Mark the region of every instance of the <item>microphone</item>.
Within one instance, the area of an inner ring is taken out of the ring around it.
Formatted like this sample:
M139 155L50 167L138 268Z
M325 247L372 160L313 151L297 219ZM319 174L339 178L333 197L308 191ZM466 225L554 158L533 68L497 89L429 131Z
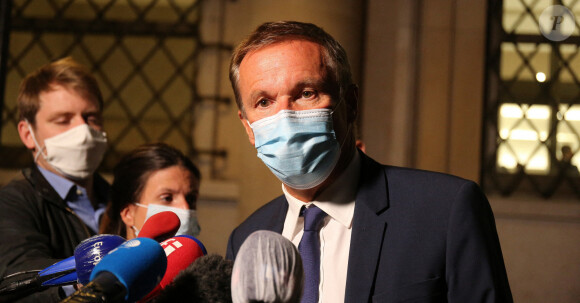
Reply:
M127 241L112 251L107 255L96 265L91 274L89 283L61 302L113 302L126 301L133 302L138 300L151 291L161 280L165 272L167 265L167 258L163 249L156 241L148 238L137 238Z
M302 260L298 251L294 245L280 234L265 230L258 230L249 235L242 244L234 262L232 273L231 286L232 301L235 303L244 302L299 302L302 294L304 280Z
M141 302L146 302L154 297L169 284L173 281L173 280L180 272L191 264L197 259L207 254L205 248L201 242L192 236L185 235L181 235L166 240L160 243L165 252L167 259L167 268L163 277L159 283L146 297L141 300Z
M95 266L100 262L103 257L126 241L123 237L116 235L103 234L101 235L97 235L83 241L76 247L74 252L75 266L77 274L77 281L81 284L87 284L90 280L90 276Z
M163 289L155 298L154 303L164 303L181 302L186 297L191 302L232 302L231 289L231 281L233 261L225 259L221 256L217 254L211 254L200 257L177 275L172 282Z
M195 237L188 235L179 235L174 237L185 237L190 239L196 242L201 249L204 255L207 255L207 251L205 247L200 240Z
M31 278L15 281L0 289L0 295L11 295L15 297L21 297L47 288L53 286L69 285L77 283L78 277L83 277L90 274L94 266L100 259L100 258L125 241L122 237L115 235L96 235L81 242L75 249L75 255L60 261L42 270ZM77 251L84 252L77 255Z
M41 283L41 286L64 285L68 284L72 284L77 281L77 276L75 264L75 257L71 256L48 267L38 273L38 278L41 279L49 279Z
M139 233L138 237L150 238L156 240L157 242L161 242L168 239L176 234L179 229L181 225L180 218L173 212L169 211L165 211L153 215L146 220L140 232Z
M88 284L92 270L102 257L127 240L117 235L102 234L94 236L83 241L76 247L74 255L56 263L40 271L38 274L28 278L15 281L5 286L0 289L0 296L4 296L9 294L17 298L54 286L70 285L75 283ZM181 224L178 216L174 212L166 211L154 215L147 219L139 235L141 237L153 239L160 242L174 236Z
M59 286L77 283L87 284L94 266L110 251L127 240L117 235L102 234L94 236L81 242L75 249L74 255L47 268L39 273L39 279L46 280L42 282L41 286ZM180 226L180 221L178 216L174 212L166 211L151 216L144 224L141 232L140 237L150 238L159 241L171 237L176 233Z

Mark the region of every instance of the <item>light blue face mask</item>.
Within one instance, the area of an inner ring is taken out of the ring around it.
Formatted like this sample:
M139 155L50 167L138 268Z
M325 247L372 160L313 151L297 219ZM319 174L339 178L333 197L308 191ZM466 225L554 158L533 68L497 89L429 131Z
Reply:
M335 167L340 155L340 146L336 138L333 126L332 115L333 111L329 109L314 109L301 111L283 110L272 116L264 118L249 124L253 131L258 156L283 183L295 189L307 189L315 187L322 183L328 177Z

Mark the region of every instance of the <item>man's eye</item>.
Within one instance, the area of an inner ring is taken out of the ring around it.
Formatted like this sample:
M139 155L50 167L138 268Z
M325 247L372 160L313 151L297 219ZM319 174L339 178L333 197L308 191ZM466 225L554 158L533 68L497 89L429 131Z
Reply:
M161 200L165 202L169 203L173 201L173 199L171 195L163 195L165 196L161 196Z
M101 126L102 124L102 120L99 118L94 116L90 116L85 119L86 123L91 124L89 125L94 125Z
M267 107L269 105L269 101L266 99L262 99L258 101L258 106L263 107Z
M52 122L59 125L65 125L70 123L71 119L69 117L65 116L58 116L53 119Z
M308 99L312 98L316 96L316 92L312 91L303 91L302 94L302 98L304 98Z

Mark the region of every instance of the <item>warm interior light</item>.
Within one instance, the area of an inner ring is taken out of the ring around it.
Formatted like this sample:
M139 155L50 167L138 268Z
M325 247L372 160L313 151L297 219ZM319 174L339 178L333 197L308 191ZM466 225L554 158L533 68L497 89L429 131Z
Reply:
M512 131L510 137L508 137L512 140L533 141L537 141L538 139L538 133L532 130L527 130L517 129Z
M500 117L503 118L522 118L523 116L522 110L519 105L511 103L505 103L507 104L502 104L500 108Z
M547 106L533 106L535 107L531 107L527 112L526 115L528 119L537 119L544 120L549 118L550 114L550 112Z
M569 121L580 121L580 110L576 108L571 108L573 109L568 109L565 114L565 119Z
M536 73L536 80L539 82L544 82L546 81L546 77L545 73L541 72L537 72L539 73Z
M518 164L525 165L526 171L535 173L544 174L548 173L550 165L549 153L546 148L541 145L540 141L546 140L548 136L550 127L551 108L548 105L532 104L503 103L499 110L499 119L498 124L500 137L505 141L498 149L497 165L501 168L514 172Z
M500 158L498 162L501 163L502 166L508 169L513 169L517 167L517 161L513 156L506 153L504 153L500 155Z

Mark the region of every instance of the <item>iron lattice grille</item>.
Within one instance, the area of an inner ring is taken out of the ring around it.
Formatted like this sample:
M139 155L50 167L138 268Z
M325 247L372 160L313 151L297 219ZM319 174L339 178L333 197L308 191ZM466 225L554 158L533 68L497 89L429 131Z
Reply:
M578 19L572 36L560 42L551 41L542 35L538 25L538 18L546 7L556 4L567 6L577 17L580 7L577 1L541 1L507 0L489 2L488 13L488 32L486 74L486 89L484 127L484 145L482 177L482 185L487 192L498 192L506 196L519 191L535 192L546 198L559 194L580 196L580 175L577 168L580 158L580 83L580 41ZM571 160L567 160L564 146L568 146L574 155Z
M201 99L224 102L219 96L202 98L198 93L198 55L204 48L212 47L201 42L199 30L201 14L201 1L162 0L13 0L11 13L9 54L6 67L6 89L2 113L2 167L22 167L31 161L29 153L25 152L19 140L16 128L18 120L16 102L18 84L27 73L52 60L69 56L91 68L99 83L105 100L104 113L105 127L111 145L102 166L106 170L111 169L123 154L141 144L160 141L168 143L194 157L200 152L193 145L194 105ZM223 151L205 150L211 155L224 156Z

